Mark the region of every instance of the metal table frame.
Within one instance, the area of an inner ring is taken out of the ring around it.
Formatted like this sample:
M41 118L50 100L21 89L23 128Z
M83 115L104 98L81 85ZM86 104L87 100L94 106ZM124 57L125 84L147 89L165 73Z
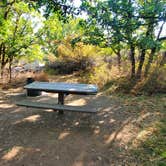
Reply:
M58 93L58 104L60 105L64 105L64 99L66 95L71 94L89 95L93 95L97 94L98 90L98 87L96 85L90 84L83 84L73 83L55 82L36 82L38 81L31 83L23 87L28 90L29 90L46 91L44 92ZM63 110L59 110L59 114L63 114L64 113Z

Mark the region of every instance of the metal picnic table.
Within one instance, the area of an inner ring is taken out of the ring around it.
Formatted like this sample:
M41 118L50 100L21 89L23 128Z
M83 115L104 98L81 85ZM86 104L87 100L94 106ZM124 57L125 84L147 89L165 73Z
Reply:
M73 106L64 106L64 97L69 94L89 95L93 95L97 94L98 90L98 88L96 85L92 84L82 84L74 83L56 82L39 82L35 81L35 82L29 84L23 87L28 90L30 90L41 91L54 93L58 93L58 104L56 107L55 105L49 106L41 104L39 106L39 104L37 105L33 103L34 104L21 103L23 104L18 103L17 105L24 106L28 106L42 108L46 108L46 107L50 108L54 108L59 110L59 114L63 114L63 111L66 110L84 112L96 112L94 111L84 111L78 106L79 107Z

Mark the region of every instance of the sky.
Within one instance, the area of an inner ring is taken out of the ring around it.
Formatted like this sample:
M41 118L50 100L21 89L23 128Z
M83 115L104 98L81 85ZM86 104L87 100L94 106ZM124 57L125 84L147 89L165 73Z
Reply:
M79 0L73 0L73 3L75 7L80 7L81 3L81 1Z

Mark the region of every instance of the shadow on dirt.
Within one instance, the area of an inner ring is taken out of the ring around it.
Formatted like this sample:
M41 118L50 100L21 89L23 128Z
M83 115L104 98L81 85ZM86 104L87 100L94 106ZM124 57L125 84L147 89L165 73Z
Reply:
M0 99L0 157L0 165L6 166L9 165L15 166L21 165L28 166L45 165L50 166L54 165L67 166L74 166L78 165L83 166L102 166L134 163L133 159L128 151L128 146L133 138L136 137L135 133L137 132L131 122L139 118L139 113L133 112L125 107L121 101L116 98L99 95L95 96L80 96L68 95L65 102L69 104L69 103L81 105L86 104L89 109L93 107L100 108L99 112L95 114L65 112L64 115L58 115L58 113L51 110L45 110L30 108L18 107L14 105L14 102L25 98L26 97L24 93L10 93L5 100ZM32 100L36 100L46 102L57 103L57 96L53 95L43 94L45 95L34 98L29 98Z

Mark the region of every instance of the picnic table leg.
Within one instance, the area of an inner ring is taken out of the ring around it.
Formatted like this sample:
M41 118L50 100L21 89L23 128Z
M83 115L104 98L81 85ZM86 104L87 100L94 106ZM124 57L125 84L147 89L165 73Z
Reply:
M58 93L58 104L63 105L64 105L64 93ZM59 110L59 114L63 114L65 112L63 110Z

